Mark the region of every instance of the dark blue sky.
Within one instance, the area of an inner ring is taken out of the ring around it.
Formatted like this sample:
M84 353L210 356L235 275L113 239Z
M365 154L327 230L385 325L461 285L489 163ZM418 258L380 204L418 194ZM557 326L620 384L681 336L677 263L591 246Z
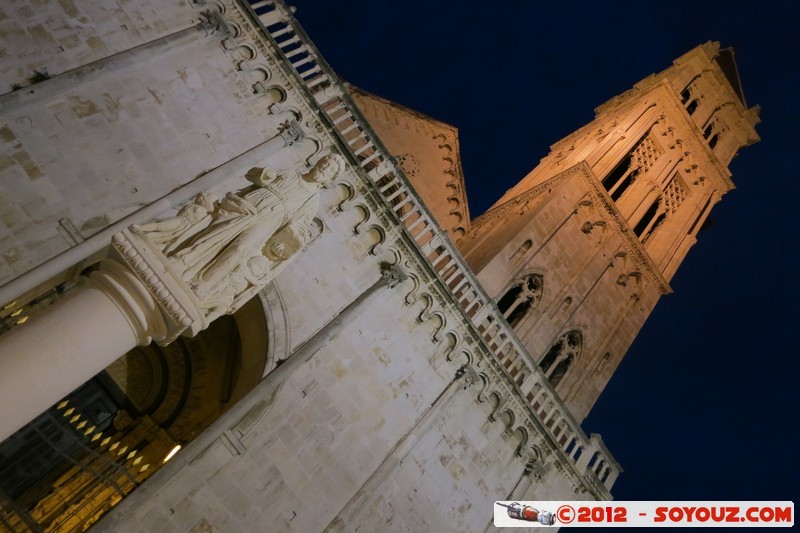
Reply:
M573 3L541 2L406 1L400 2L296 0L297 17L326 59L345 81L459 127L462 160L472 215L477 216L537 164L550 145L592 119L594 108L649 74L667 68L676 57L710 39L734 47L747 103L762 106L761 143L744 149L730 166L737 189L726 195L711 214L713 225L704 231L671 283L675 293L662 299L583 427L588 432L599 432L625 470L613 490L616 499L719 500L797 500L800 495L800 386L800 328L798 279L800 227L794 218L800 194L797 175L800 74L800 2L700 1L587 3L579 8Z

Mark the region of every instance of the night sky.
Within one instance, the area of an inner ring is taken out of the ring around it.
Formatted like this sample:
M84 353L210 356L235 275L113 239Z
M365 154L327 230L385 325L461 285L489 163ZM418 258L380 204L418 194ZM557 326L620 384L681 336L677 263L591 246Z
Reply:
M710 216L714 224L704 231L671 282L674 293L661 300L584 425L586 433L599 432L624 469L613 490L617 500L797 500L800 495L800 386L800 327L798 278L800 227L796 218L800 189L795 169L799 142L800 44L800 2L700 1L585 3L538 2L408 1L399 2L295 0L298 19L331 66L350 83L459 128L461 154L472 217L482 213L545 156L551 144L593 119L593 109L649 74L663 70L687 50L712 39L734 47L747 105L761 105L760 143L742 150L730 167L737 189L725 195Z

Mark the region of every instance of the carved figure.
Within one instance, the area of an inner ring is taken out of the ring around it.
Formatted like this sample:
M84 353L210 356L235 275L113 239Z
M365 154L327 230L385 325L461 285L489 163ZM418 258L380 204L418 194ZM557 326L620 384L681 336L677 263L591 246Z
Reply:
M233 313L244 303L256 294L267 283L271 268L271 262L263 255L257 255L241 265L237 265L233 270L217 288L216 292L207 295L202 302L201 307L207 310L206 318L210 322L222 315Z
M275 276L289 258L299 251L320 232L313 220L319 209L319 189L344 171L344 160L340 155L330 154L322 157L307 173L294 172L279 173L269 168L252 168L245 176L253 185L231 193L212 205L209 195L200 195L171 218L140 226L135 229L169 258L171 266L192 289L211 320L222 314L233 312Z
M197 195L192 202L182 207L175 216L162 220L136 226L135 229L142 234L152 243L158 246L165 255L169 255L177 245L193 236L211 223L215 201L212 195L204 192Z

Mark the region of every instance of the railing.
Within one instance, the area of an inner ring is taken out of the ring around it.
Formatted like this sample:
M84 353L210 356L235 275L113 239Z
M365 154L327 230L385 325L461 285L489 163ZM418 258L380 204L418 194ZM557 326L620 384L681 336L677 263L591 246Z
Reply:
M621 469L597 436L587 437L542 373L492 300L486 293L458 251L438 226L430 213L414 192L407 179L345 91L343 84L324 60L283 2L279 0L248 0L251 12L283 55L286 62L303 83L310 96L316 101L343 144L349 148L349 156L373 182L381 196L428 260L429 265L452 294L506 374L512 388L516 389L554 441L582 474L603 483L608 490Z

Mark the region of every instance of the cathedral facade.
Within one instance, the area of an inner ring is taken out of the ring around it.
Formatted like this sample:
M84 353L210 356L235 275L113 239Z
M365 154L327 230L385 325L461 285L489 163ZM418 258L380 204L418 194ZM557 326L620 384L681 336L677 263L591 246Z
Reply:
M337 77L282 0L153 0L129 3L64 1L34 10L21 1L4 8L0 106L2 147L0 334L0 527L13 531L262 531L486 530L495 500L608 499L621 469L598 435L586 435L580 426L693 243L716 202L733 187L727 165L740 148L757 141L758 108L747 108L730 51L707 42L598 108L595 120L554 145L548 156L480 218L469 217L456 128L351 86Z

